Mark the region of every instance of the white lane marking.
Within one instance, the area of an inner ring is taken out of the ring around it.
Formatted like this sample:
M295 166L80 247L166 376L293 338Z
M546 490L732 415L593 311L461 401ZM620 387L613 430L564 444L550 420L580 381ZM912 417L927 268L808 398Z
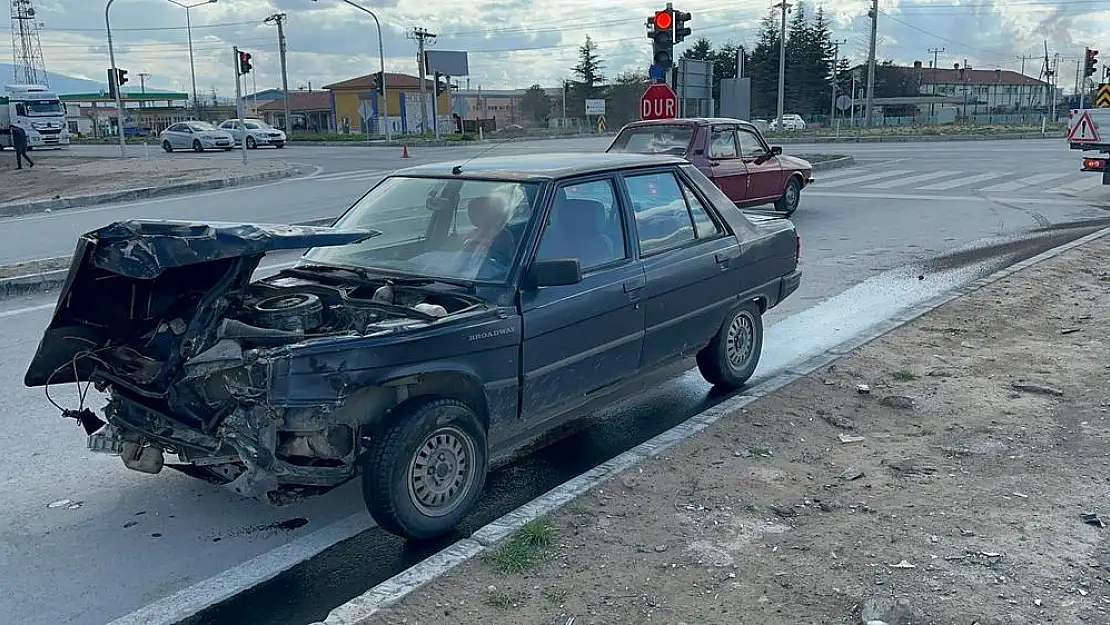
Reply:
M822 183L819 181L814 185L822 188L829 188L846 186L868 181L904 175L912 172L912 170L890 170L866 175L838 179L828 183Z
M1041 185L1048 181L1072 175L1069 173L1060 173L1058 172L1028 177L1024 177L987 187L979 189L980 192L996 192L1013 191L1033 186Z
M0 319L8 318L54 308L56 305L56 301L48 304L44 304L3 311L0 311ZM286 262L267 265L260 265L255 271L279 270L291 267L299 261Z
M285 178L268 182L264 181L256 184L252 182L240 185L196 193L184 193L161 197L142 200L133 200L119 203L96 205L86 208L75 207L66 209L57 209L48 213L41 212L1 219L0 224L42 220L69 216L75 214L81 214L125 209L137 205L146 205L177 201L185 199L191 200L247 190L252 190L279 185L302 182L315 179L324 169L319 166L313 166L314 172L306 176Z
M921 187L917 188L920 190L932 191L937 190L946 190L961 186L965 186L979 182L1004 177L1011 173L991 172L980 174L950 180Z
M1077 193L1102 186L1102 182L1103 176L1096 173L1076 171L1075 174L1079 179L1071 183L1062 185L1052 190L1053 193L1064 194L1072 194Z
M833 170L814 172L813 176L819 183L829 179L840 178L847 176L854 176L871 170L859 165L854 165L847 167Z
M898 187L911 185L916 183L952 175L960 173L956 171L937 171L904 178L898 178L864 186L863 189L889 189Z
M371 178L386 175L393 170L371 170L369 171L347 171L321 174L313 179L317 181L330 180L353 180Z
M980 196L930 195L879 193L867 193L810 191L805 192L806 197L822 197L860 199L881 199L919 201L932 200L974 202L993 202L992 198ZM1008 202L1060 206L1061 199L1032 198L1016 197L1003 197Z

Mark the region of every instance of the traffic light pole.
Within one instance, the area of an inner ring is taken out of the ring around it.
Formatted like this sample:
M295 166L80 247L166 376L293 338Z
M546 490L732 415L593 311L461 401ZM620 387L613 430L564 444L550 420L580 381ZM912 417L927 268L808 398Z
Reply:
M247 137L246 128L243 122L243 118L242 109L243 105L242 98L240 60L240 53L237 46L233 46L233 53L235 76L236 98L237 125L243 130L243 138L241 145L242 163L247 164L247 151L246 142Z
M123 125L124 113L121 101L120 87L117 83L114 90L115 94L115 102L117 113L117 131L121 155L121 157L126 157L126 146ZM111 81L117 82L118 71L114 56L114 51L110 26L109 10L114 0L107 0L105 8L105 18L107 37L111 69Z

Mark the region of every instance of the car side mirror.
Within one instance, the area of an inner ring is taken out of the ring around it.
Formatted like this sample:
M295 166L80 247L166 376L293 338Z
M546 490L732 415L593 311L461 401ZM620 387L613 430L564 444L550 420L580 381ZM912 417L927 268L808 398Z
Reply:
M771 154L776 156L782 154L782 147L780 146L771 146Z
M524 286L528 289L534 289L547 286L566 286L580 283L582 279L580 265L578 259L556 259L552 260L538 260L532 263L531 267L526 276Z

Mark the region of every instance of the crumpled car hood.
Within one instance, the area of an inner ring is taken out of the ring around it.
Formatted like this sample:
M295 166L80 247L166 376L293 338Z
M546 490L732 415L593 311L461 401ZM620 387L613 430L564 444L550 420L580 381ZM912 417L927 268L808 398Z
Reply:
M27 370L25 381L26 386L41 386L60 367L97 342L95 327L113 317L141 314L134 294L166 293L187 289L207 291L208 301L216 300L230 289L247 283L266 252L352 244L380 234L374 230L343 231L328 227L151 220L129 220L110 224L80 237L52 319ZM58 384L70 381L68 374L54 378Z

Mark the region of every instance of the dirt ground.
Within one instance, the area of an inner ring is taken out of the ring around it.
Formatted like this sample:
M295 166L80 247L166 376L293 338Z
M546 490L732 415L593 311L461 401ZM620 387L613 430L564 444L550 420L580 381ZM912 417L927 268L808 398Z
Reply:
M1109 238L1039 265L947 305L726 418L655 459L627 471L493 550L422 588L376 618L378 623L515 625L736 624L967 624L1110 623L1110 528L1110 478L1107 474L1110 316Z
M33 151L28 154L37 166L17 170L15 164L15 152L9 149L0 152L0 210L5 203L59 198L151 187L159 187L204 180L219 179L288 168L289 163L267 159L252 159L245 166L239 161L229 160L214 154L168 158L102 158L74 157L47 151ZM131 146L130 153L141 153L141 148Z

